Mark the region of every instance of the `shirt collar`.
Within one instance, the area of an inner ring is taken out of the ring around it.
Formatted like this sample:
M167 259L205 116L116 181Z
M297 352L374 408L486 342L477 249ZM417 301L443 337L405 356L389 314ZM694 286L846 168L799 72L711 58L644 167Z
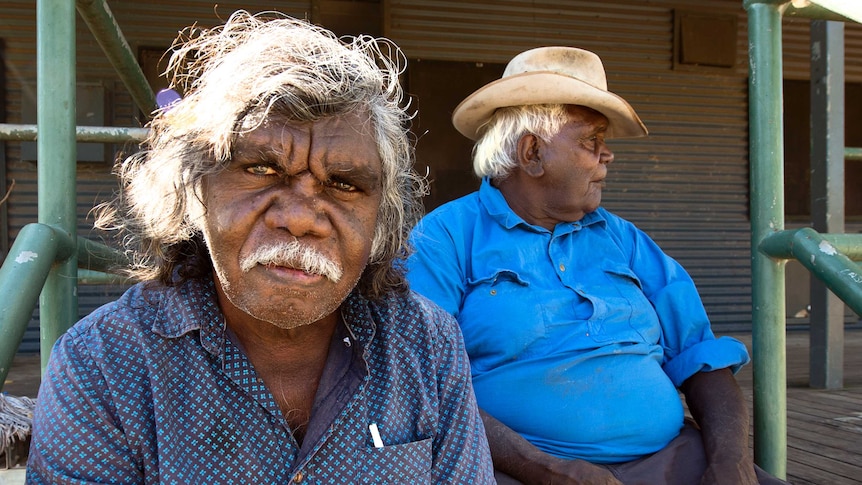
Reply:
M341 313L342 319L350 335L351 340L357 341L362 348L367 349L376 334L376 326L372 304L355 289L348 296L341 306Z
M187 281L176 287L170 287L162 288L160 292L162 296L159 302L159 309L152 327L153 332L165 338L177 338L199 329L201 344L210 353L220 357L223 353L226 323L223 315L218 305L214 282L210 279L194 279Z
M487 213L491 218L507 229L511 229L519 225L534 231L547 231L546 229L527 223L511 209L500 190L492 185L489 177L483 177L479 192L479 198ZM607 224L602 209L600 208L596 211L586 214L580 221L557 224L554 233L570 232L596 223Z
M511 229L522 223L525 227L533 227L512 211L500 190L491 184L490 178L484 176L479 191L479 198L487 213L491 218L507 229Z

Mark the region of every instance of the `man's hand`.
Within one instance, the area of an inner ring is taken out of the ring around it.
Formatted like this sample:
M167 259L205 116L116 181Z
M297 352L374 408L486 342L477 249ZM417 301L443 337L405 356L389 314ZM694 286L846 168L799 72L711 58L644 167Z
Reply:
M751 485L758 484L749 448L749 422L748 411L741 391L729 368L708 372L699 372L687 379L681 387L692 416L700 427L708 465L701 482L703 484L730 484Z
M495 468L528 485L623 485L607 468L581 460L565 460L543 452L530 443L517 433L490 415L480 409L490 447L492 457Z

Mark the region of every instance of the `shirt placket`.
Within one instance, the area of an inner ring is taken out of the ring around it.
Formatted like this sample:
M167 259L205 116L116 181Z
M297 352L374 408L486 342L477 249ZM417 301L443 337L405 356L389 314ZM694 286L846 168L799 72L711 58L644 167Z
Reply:
M368 431L367 425L368 405L366 393L370 377L369 372L367 349L374 336L374 326L365 305L354 301L352 295L345 304L342 318L345 323L346 333L337 337L338 341L342 341L349 347L358 346L360 350L353 355L349 370L340 377L333 385L335 393L350 394L349 400L342 405L329 401L325 411L315 407L314 413L323 412L320 416L312 418L332 421L308 453L301 457L295 468L291 483L344 483L355 479L355 471L358 465L355 461L355 450L365 446L365 435ZM324 454L326 459L317 460L316 456ZM328 481L321 478L322 474L328 476ZM334 401L343 401L339 397Z
M225 338L224 367L225 374L251 398L254 402L265 410L272 432L278 437L277 446L281 456L280 462L283 466L283 471L278 474L283 476L291 469L295 461L299 448L274 398L262 380L257 374L248 358L229 340Z

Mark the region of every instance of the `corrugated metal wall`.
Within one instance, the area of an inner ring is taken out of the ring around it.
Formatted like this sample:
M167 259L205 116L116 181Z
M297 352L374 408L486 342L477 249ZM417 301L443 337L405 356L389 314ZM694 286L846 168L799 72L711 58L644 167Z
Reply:
M611 89L632 103L652 133L648 139L611 142L617 161L612 164L603 205L638 224L690 271L700 290L716 330L750 328L750 234L748 213L747 32L745 13L740 0L634 2L622 0L594 1L550 1L492 0L454 1L390 0L387 11L388 35L402 47L409 58L504 63L518 52L541 45L573 45L591 50L602 56ZM728 70L673 70L674 12L675 8L735 15L738 22L736 67ZM808 78L808 21L788 18L785 44L788 75ZM858 79L862 72L861 28L854 24L847 27L847 80Z
M242 8L251 11L276 10L301 18L310 17L310 0L219 2L216 8L212 0L188 0L149 2L124 0L107 2L134 52L140 47L168 48L181 28L197 22L201 26L215 25L235 10ZM36 83L36 9L33 0L4 0L0 6L0 35L6 42L7 103L5 108L8 123L21 123L22 103L25 96L35 99ZM140 126L136 109L124 87L79 15L77 21L77 81L87 83L100 83L107 88L108 123L117 126ZM21 161L21 143L7 141L7 181L15 180L14 192L8 203L9 239L11 245L21 227L37 220L36 162ZM78 234L99 238L92 231L92 218L86 217L93 206L109 198L117 186L117 181L111 173L111 155L105 163L78 163L77 203L79 217ZM124 288L111 286L87 286L79 287L79 315L84 316L103 303L117 297ZM39 350L38 309L29 326L20 351L35 352Z

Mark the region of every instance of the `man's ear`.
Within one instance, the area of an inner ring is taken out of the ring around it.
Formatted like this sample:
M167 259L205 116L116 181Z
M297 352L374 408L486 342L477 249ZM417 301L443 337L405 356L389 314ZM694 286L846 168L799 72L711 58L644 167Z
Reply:
M544 170L540 154L540 149L542 142L540 138L533 134L527 133L520 138L517 145L517 163L519 167L526 175L537 178L544 174Z

